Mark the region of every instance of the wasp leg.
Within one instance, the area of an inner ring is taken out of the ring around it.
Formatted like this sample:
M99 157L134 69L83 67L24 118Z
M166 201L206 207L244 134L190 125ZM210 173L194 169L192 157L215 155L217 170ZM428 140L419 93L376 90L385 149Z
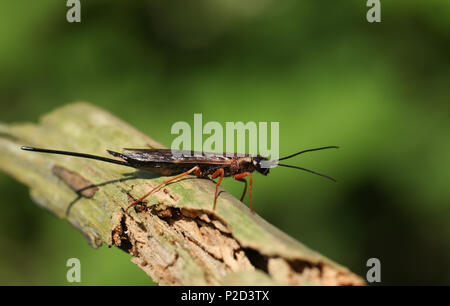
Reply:
M235 178L235 179L244 183L245 183L245 184L242 195L240 199L241 203L242 202L246 194L247 188L247 180L243 178Z
M169 183L170 182L194 172L195 176L200 177L201 177L201 172L199 167L197 166L196 166L191 169L174 177L171 178L164 181L146 194L138 199L127 207L125 211L128 212L129 209L142 201L151 194L157 190L164 185Z
M249 190L249 205L251 212L255 212L254 211L252 207L252 196L251 192L253 180L252 178L252 174L249 172L245 172L238 174L233 177L235 180L244 181L246 184L246 188L247 186L247 181L243 178L250 175L250 182L248 190ZM241 201L245 195L245 188L242 196Z
M223 179L224 175L224 169L220 168L221 169L215 170L217 171L213 173L210 178L213 179L214 179L220 175L220 177L216 184L215 196L214 199L213 209L214 211L216 207L216 203L218 194L218 188L220 184Z

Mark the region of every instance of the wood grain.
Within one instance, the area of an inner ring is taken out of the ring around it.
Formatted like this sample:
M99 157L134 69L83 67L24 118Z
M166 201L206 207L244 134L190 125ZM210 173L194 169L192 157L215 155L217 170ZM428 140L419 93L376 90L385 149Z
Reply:
M223 191L218 199L216 212L211 210L215 184L208 180L191 177L177 181L148 197L146 205L140 205L128 215L123 212L128 204L162 181L162 177L120 166L85 159L28 152L19 149L23 145L77 151L107 156L106 149L120 152L123 147L161 148L165 147L108 112L87 103L79 102L62 107L42 117L39 123L0 124L0 169L29 187L31 196L36 203L61 218L66 219L83 233L93 247L116 246L133 255L132 261L155 281L164 285L362 285L364 281L353 273L300 243L279 230L256 214L252 214L246 206L227 192ZM98 187L91 197L77 196L75 185L87 187L83 183L90 182ZM64 169L64 177L54 174L55 166Z

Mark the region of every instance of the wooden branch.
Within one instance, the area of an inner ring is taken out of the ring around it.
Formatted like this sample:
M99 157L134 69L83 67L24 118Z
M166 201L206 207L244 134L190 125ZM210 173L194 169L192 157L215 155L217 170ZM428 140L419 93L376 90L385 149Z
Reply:
M42 117L39 124L26 123L6 125L0 123L0 168L30 188L31 196L36 203L61 218L65 218L85 235L95 249L104 243L109 246L115 245L132 254L132 261L148 274L157 283L167 285L363 285L364 281L346 269L304 246L265 221L256 214L252 214L246 206L225 191L219 195L216 212L211 210L215 184L208 180L191 177L172 183L148 198L147 205L140 205L136 213L132 208L129 215L124 213L125 207L135 199L162 181L161 177L120 166L85 159L28 152L20 150L20 145L26 145L84 152L106 156L105 149L120 151L124 147L144 148L148 147L159 148L163 146L107 112L86 103L75 103L56 110Z

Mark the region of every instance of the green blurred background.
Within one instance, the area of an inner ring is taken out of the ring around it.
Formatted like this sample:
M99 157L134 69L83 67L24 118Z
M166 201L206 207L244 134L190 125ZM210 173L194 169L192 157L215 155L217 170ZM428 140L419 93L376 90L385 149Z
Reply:
M277 1L273 0L129 1L82 1L82 23L67 23L65 1L3 1L0 5L0 95L2 122L37 121L39 116L67 103L84 100L105 108L167 146L175 137L169 131L175 121L193 122L193 113L203 113L203 121L280 121L280 156L303 149L327 145L341 145L341 150L312 153L295 159L290 163L323 172L337 178L339 183L335 185L318 177L290 169L275 168L268 177L254 175L254 206L260 215L290 235L365 277L367 259L373 257L381 259L382 284L450 284L450 278L450 85L450 1L382 1L382 23L371 24L366 21L366 1ZM37 207L30 199L27 188L0 172L0 246L0 284L66 284L67 258L80 258L82 267L82 284L153 284L146 275L129 261L129 255L115 248L91 249L82 236L66 222ZM228 179L222 186L239 197L241 184Z

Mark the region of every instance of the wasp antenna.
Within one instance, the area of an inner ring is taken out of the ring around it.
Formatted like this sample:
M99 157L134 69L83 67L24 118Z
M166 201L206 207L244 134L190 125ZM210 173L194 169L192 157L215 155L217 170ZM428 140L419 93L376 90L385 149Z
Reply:
M277 161L285 160L293 157L307 152L316 151L327 149L329 149L333 148L337 149L340 147L336 146L325 146L327 147L323 147L317 148L304 150L293 154L279 159Z
M278 164L280 163L276 164L283 167L287 167L302 170L319 176L323 177L332 181L335 183L337 183L337 181L333 178L324 174L319 173L308 169L296 166L289 165L283 164Z
M21 149L23 150L36 152L52 154L63 155L78 157L91 159L116 164L132 167L127 162L94 155L83 153L56 150L46 149L32 147L22 146Z

